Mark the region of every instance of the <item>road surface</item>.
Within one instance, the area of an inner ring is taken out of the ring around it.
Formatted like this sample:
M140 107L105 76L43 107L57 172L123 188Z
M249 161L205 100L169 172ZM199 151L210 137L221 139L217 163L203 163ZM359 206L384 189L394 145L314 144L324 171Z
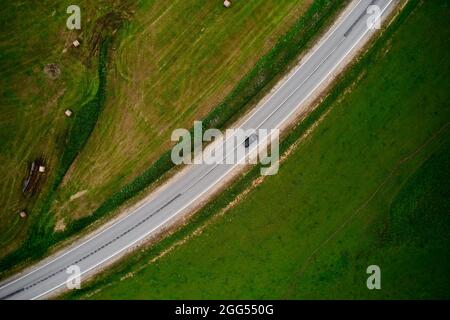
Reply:
M82 278L104 266L143 240L175 221L203 196L212 190L234 171L239 169L237 164L227 164L211 165L189 165L178 178L167 181L163 191L126 216L106 228L74 246L62 250L43 265L33 268L2 283L0 290L0 299L34 299L45 298L59 290L65 288L69 275L66 269L74 264L80 268ZM240 124L239 127L247 130L280 128L305 107L305 101L320 90L323 83L329 79L331 74L345 62L347 57L353 53L359 45L367 41L373 30L369 29L367 23L368 16L367 9L370 5L377 5L381 10L384 18L395 4L397 0L354 0L340 20L324 37L314 50L281 85Z

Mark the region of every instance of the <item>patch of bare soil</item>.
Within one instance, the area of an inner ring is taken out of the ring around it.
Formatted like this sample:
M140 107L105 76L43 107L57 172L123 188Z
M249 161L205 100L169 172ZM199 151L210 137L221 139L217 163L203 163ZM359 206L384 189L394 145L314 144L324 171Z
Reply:
M25 178L22 187L22 193L27 197L31 197L40 191L41 179L44 175L44 171L40 172L41 168L45 169L45 164L43 158L40 158L33 161L30 165L29 169L28 174Z
M65 225L64 219L61 218L60 220L59 218L55 225L54 230L56 232L61 232L65 230L66 228L66 223Z
M54 63L49 63L51 64L47 64L44 68L44 72L47 76L49 78L52 80L55 80L60 77L61 71L58 65Z

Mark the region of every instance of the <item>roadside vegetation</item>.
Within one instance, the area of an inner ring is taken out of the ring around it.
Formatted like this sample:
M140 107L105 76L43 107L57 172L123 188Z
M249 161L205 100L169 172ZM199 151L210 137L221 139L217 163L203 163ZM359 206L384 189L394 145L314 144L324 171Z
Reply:
M65 298L116 299L256 298L263 299L312 298L362 299L449 298L450 240L449 200L450 110L448 84L450 80L448 41L450 37L450 1L410 0L407 6L364 56L341 78L322 104L283 141L282 150L291 150L291 154L284 160L277 175L258 180L258 167L252 170L199 213L190 224L151 248L129 258L80 290L68 294ZM366 268L370 265L379 265L382 273L381 290L368 290L366 286Z
M270 88L296 58L334 17L347 1L343 0L326 1L320 0L234 2L232 9L224 9L220 2L195 0L169 3L165 1L142 1L138 3L123 0L102 5L99 12L81 3L83 21L89 21L89 27L79 35L94 42L89 48L82 47L80 54L70 53L84 66L74 73L64 74L73 81L82 81L76 76L84 77L89 86L82 89L71 83L62 83L61 97L53 101L59 107L51 109L55 119L61 122L60 127L48 122L35 127L32 119L19 119L6 112L2 113L10 125L23 124L28 140L18 140L5 126L6 145L22 146L25 142L37 150L35 154L49 156L49 170L40 194L31 202L27 202L28 220L20 220L17 213L23 205L19 187L23 174L18 174L18 168L26 173L26 163L35 156L21 155L24 159L9 159L3 166L15 180L13 186L7 179L2 185L5 202L1 215L5 217L4 231L0 233L2 246L0 271L7 270L19 262L23 263L42 257L51 246L76 234L143 191L173 167L168 157L169 139L172 129L179 127L190 127L194 119L204 118L209 126L223 127L258 101L266 89ZM31 56L51 58L64 66L60 56L64 46L56 44L61 39L54 35L41 52L34 50L16 55L23 62ZM57 7L58 21L41 31L46 34L57 33L65 27L65 6ZM20 27L12 25L13 15L22 14L22 8L10 9L9 29L14 30ZM34 91L25 93L41 104L39 93L47 87L40 87ZM54 133L36 141L33 135L43 129ZM76 116L68 120L64 115L64 109L69 106ZM16 92L27 92L27 87L17 87ZM45 151L42 147L42 140L50 144ZM68 37L76 38L73 32L64 31ZM37 26L31 25L29 44L33 41L31 31ZM10 77L8 83L17 83L17 79ZM105 34L96 34L96 30L106 30ZM5 56L4 65L12 62ZM57 47L49 54L52 44ZM5 220L13 218L14 223Z

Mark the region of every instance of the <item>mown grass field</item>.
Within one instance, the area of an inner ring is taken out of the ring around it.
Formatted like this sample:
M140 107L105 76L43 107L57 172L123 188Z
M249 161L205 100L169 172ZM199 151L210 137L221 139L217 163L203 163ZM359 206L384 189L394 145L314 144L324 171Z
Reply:
M95 32L95 23L106 13L111 11L118 1L101 1L95 5L88 1L79 1L78 5L82 8L82 31L71 31L66 28L66 9L71 3L67 1L41 1L37 4L33 1L3 3L0 9L1 22L0 45L0 173L0 243L1 247L0 256L3 256L18 247L25 237L29 229L39 218L36 214L30 214L28 219L22 221L18 216L18 212L25 209L30 213L45 193L53 179L65 146L65 140L74 120L64 117L64 110L69 107L76 115L82 106L94 96L98 86L97 71L97 60L90 47L90 38ZM31 162L40 156L45 160L47 171L40 187L40 192L29 199L21 194L22 183L26 176ZM60 70L60 76L53 80L43 71L47 64L56 64ZM81 47L75 49L70 45L77 38L83 43Z
M393 26L375 45L374 49L342 79L341 83L324 103L330 111L309 136L301 141L295 150L282 164L278 175L266 178L238 204L222 215L217 216L200 232L158 259L151 261L159 253L151 249L124 263L79 291L71 293L65 298L120 299L185 299L208 298L222 299L257 298L281 299L290 298L449 298L450 274L449 167L450 73L449 67L450 1L413 1ZM366 286L366 267L374 264L381 267L381 290L368 290ZM224 197L233 195L233 186L228 192Z

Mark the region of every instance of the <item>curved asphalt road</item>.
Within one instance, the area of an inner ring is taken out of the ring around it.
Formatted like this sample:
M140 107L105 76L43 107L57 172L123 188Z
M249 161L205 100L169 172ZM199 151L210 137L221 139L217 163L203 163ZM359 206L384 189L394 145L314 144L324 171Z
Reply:
M97 268L105 264L145 238L153 234L174 221L191 206L220 183L228 175L238 169L238 165L225 164L215 165L190 165L178 179L171 179L164 187L164 191L122 219L77 245L63 250L45 264L6 281L0 288L0 299L34 299L43 298L64 287L69 276L66 271L69 266L76 265L80 267L83 277L92 272ZM356 47L359 43L368 39L369 31L367 27L367 7L372 4L378 5L383 12L384 17L397 0L354 0L339 23L326 35L317 48L267 100L250 114L240 127L249 130L261 128L268 129L279 128L297 112L304 108L304 101L319 90L319 87Z

